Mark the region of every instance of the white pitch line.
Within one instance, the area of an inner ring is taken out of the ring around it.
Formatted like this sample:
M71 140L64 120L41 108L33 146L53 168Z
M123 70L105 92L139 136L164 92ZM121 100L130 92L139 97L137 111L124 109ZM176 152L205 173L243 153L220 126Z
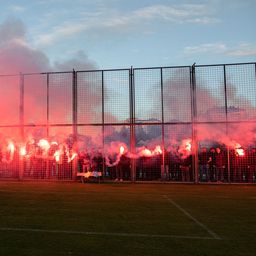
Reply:
M42 229L22 228L14 228L2 227L1 229L0 227L0 231L7 231L16 232L14 231L21 232L27 232L46 233L50 233L65 234L72 235L76 234L83 235L107 236L126 237L149 238L163 238L184 239L192 239L207 240L211 240L216 238L208 237L195 236L169 235L162 235L152 234L132 233L124 233L104 232L98 232L82 231L62 230L54 230Z
M171 204L177 208L190 219L193 221L199 226L208 232L213 238L213 239L217 239L219 240L221 239L216 233L211 230L205 225L201 222L199 221L188 212L179 205L174 201L166 195L163 195L164 198L168 200L170 204Z

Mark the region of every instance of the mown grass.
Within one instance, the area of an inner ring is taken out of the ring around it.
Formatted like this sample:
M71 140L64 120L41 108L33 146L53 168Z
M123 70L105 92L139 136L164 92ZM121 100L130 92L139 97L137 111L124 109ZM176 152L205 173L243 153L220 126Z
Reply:
M0 255L109 255L187 255L192 256L215 255L236 256L256 255L256 186L236 185L193 185L171 184L89 184L67 183L25 182L2 182L0 184ZM166 196L171 199L183 209L208 228L203 228L167 200ZM222 239L214 239L207 229L217 234ZM136 234L144 234L145 236L136 236ZM9 227L14 230L4 230ZM94 232L88 234L82 232ZM157 235L167 235L163 237Z

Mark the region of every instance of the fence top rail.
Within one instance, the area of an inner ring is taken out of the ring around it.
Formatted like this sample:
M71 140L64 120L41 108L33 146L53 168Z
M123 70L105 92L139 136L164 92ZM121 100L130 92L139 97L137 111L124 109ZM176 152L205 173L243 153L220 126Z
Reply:
M37 75L41 75L56 74L71 74L74 72L72 71L57 71L55 72L37 72L27 73L11 74L0 74L0 77L4 77L17 76L24 76Z
M146 67L135 67L131 66L130 68L126 68L108 69L98 69L82 70L78 70L60 71L39 72L24 73L20 72L19 74L0 74L0 77L20 76L38 75L42 75L61 74L70 74L74 72L76 73L97 72L125 71L134 70L144 70L161 69L165 69L184 68L191 68L191 65L185 65L181 66L166 66ZM208 67L221 66L250 65L256 65L256 62L242 62L240 63L229 63L215 64L211 64L193 65L196 67Z
M170 69L174 68L172 69L177 68L189 68L192 66L161 66L157 67L143 67L133 68L133 70L144 70L159 69Z
M117 71L130 71L130 68L118 68L120 69L116 68L118 69L100 69L84 70L80 70L76 71L76 73L80 73L91 72L103 72L108 71L106 72Z
M209 64L195 65L195 67L207 67L222 66L232 66L247 65L256 65L256 62L245 62L241 63L229 63L225 64L227 63L217 64Z

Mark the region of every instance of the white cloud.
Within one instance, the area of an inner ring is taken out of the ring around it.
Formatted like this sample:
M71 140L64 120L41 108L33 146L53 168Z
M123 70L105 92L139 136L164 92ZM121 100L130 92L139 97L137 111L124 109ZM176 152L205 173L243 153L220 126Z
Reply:
M237 45L234 46L225 44L225 43L218 42L216 43L210 43L202 44L195 46L188 46L184 48L184 53L188 55L201 54L223 54L228 56L241 57L256 56L256 46L255 44L247 43L241 43Z
M9 8L10 11L15 12L22 12L26 10L27 9L23 6L17 5L10 5Z
M227 51L226 54L230 56L244 57L251 56L256 56L256 45L248 44L244 44L244 43Z
M126 29L137 29L154 21L165 22L172 24L194 23L195 24L209 24L219 22L221 21L214 17L213 16L210 10L209 12L208 6L201 4L183 4L179 5L154 5L148 6L132 11L125 13L111 9L96 10L95 12L90 12L90 13L81 11L76 18L69 21L63 22L59 25L52 28L49 33L39 34L36 40L38 45L49 45L73 35L73 36L83 32L92 33L109 30L111 33L119 31L120 32L125 33Z
M81 24L77 25L74 26L72 23L69 23L63 26L55 27L53 33L39 35L37 39L39 41L39 45L50 45L54 43L60 39L74 35L86 30L86 25Z
M218 53L222 53L226 51L227 46L223 43L217 42L219 43L210 43L202 44L195 46L189 46L185 47L184 52L186 54L190 54L190 55L194 54L203 53L214 53L214 54Z
M198 4L183 4L181 5L156 5L143 8L138 10L134 12L132 16L135 18L149 19L153 19L160 18L160 19L179 23L201 23L205 24L207 19L207 23L215 23L219 21L218 19L211 17L211 14L208 9L206 5Z

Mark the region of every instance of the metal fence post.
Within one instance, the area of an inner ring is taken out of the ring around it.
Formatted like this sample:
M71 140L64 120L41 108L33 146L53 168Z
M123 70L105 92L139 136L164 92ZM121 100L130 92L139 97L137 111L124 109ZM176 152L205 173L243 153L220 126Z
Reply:
M24 142L24 76L21 72L20 75L20 96L19 113L19 117L20 133L22 141ZM21 181L23 179L24 169L24 162L21 156L19 158L19 173L18 177Z
M101 74L101 80L102 100L102 145L103 149L102 156L102 176L104 179L105 175L105 144L105 108L104 103L105 105L104 96L105 98L104 89L104 72L102 69Z
M130 104L130 149L132 154L135 154L135 131L135 100L134 81L134 72L133 67L131 67L129 73L129 78ZM131 158L131 181L134 182L136 181L136 163L134 158Z
M77 141L77 74L75 70L73 68L72 89L72 116L73 134L73 142L76 147ZM72 167L72 179L76 180L77 170L77 161L74 161L74 163Z
M228 136L228 129L229 131L228 122L228 104L227 100L228 102L227 95L227 89L226 72L226 65L223 65L224 84L225 107L225 116L226 132L226 136ZM230 148L228 144L227 146L227 160L228 176L228 182L232 181L231 180L231 176L230 163Z
M190 85L191 93L191 109L192 129L192 165L194 176L194 182L197 183L199 182L198 162L198 150L197 131L197 126L196 128L197 120L197 116L196 97L196 78L195 63L191 66L190 70L190 74L191 74L190 78L191 86Z
M20 99L19 112L20 128L20 132L22 140L24 140L24 76L21 72L20 75Z
M49 102L50 104L49 99L49 81L50 83L49 77L49 73L47 73L47 89L46 87L47 91L47 138L49 138Z
M162 121L161 125L162 131L162 157L161 174L161 179L164 180L168 177L165 176L166 172L165 167L165 134L164 117L164 105L163 88L163 68L160 68L160 74L161 92L161 110L162 114L161 117Z

